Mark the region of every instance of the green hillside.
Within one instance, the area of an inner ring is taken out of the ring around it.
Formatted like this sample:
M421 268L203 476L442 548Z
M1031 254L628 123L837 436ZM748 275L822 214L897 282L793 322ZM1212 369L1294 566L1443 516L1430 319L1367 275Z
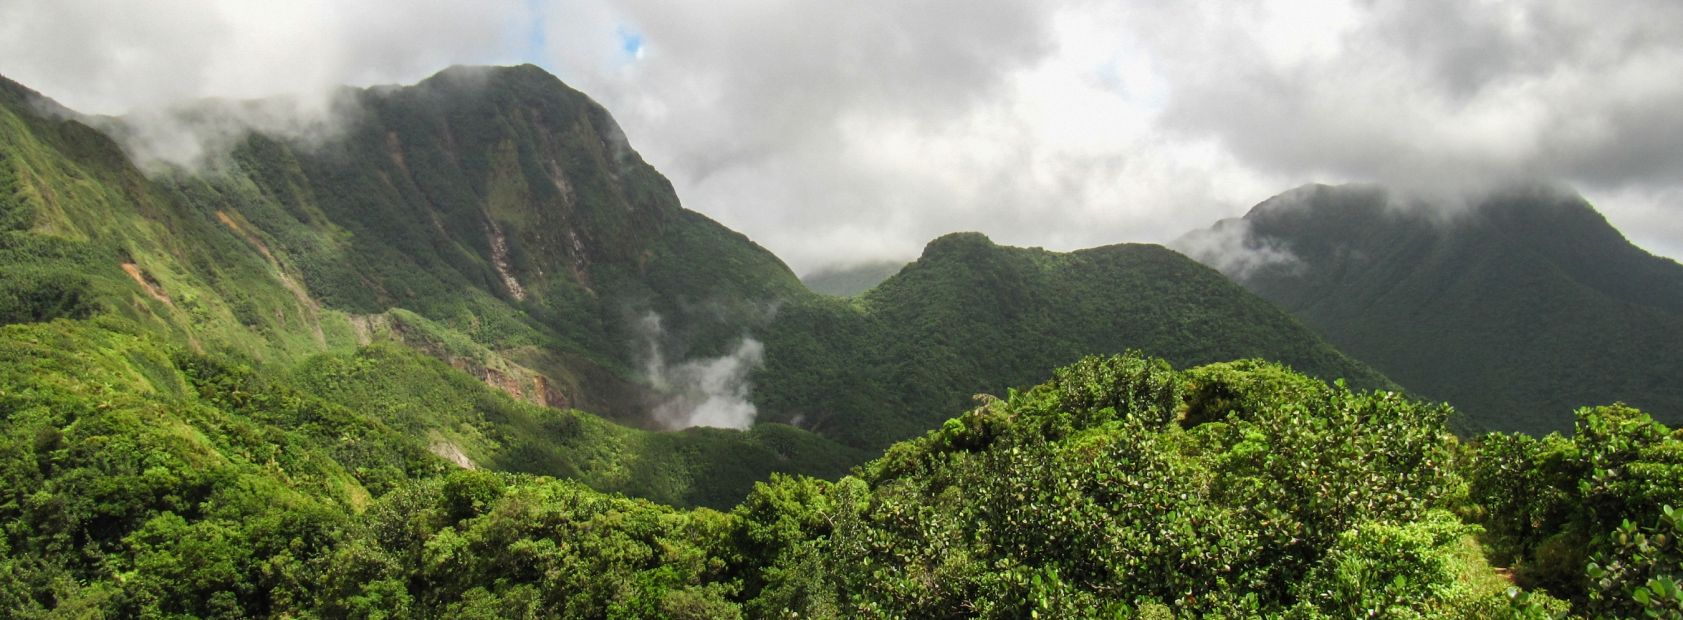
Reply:
M460 205L459 197L400 196L390 167L431 157L470 167L470 151L443 154L436 143L405 156L355 154L377 136L398 135L371 115L329 146L292 146L254 133L218 169L143 175L112 140L82 121L110 127L116 121L47 114L39 96L15 84L1 83L0 220L6 223L0 248L0 323L117 317L130 333L155 336L159 344L249 367L259 381L300 376L313 394L382 413L382 421L424 445L438 439L488 467L569 477L671 503L728 505L774 470L835 476L867 455L797 429L771 424L747 434L700 428L677 434L638 433L577 411L606 413L639 427L652 394L637 382L633 323L619 315L663 310L671 332L697 344L735 334L692 301L720 291L710 308L767 297L772 290L805 291L781 263L737 234L677 206L663 180L628 152L618 152L613 174L599 170L611 145L600 140L567 146L579 176L624 183L574 211L640 206L652 213L645 235L627 232L615 214L596 214L606 224L579 234L621 235L603 247L627 252L623 242L642 240L630 267L586 249L589 270L574 272L524 257L520 240L507 239L508 274L565 272L546 285L530 277L521 300L504 287L489 240L469 237L492 226L435 205ZM502 89L454 70L410 90L360 92L366 110L382 110L391 118L495 118L505 98L479 96L479 88L518 94L535 82L544 90L527 98L564 108L582 126L600 109L543 73L521 68L499 71ZM437 168L420 175L434 192L471 191L460 169ZM539 141L554 138L533 128L502 127L497 142L508 148L515 134ZM584 453L620 450L608 461L625 461L590 475ZM538 208L542 200L508 201L495 191L484 202ZM556 434L557 419L580 429L571 440ZM476 100L489 107L474 115L453 108ZM417 131L416 144L445 139L436 132ZM491 386L530 405L498 401ZM513 223L496 227L514 236L527 230ZM690 256L713 257L719 268L691 261ZM448 140L465 149L470 141L452 132Z
M1633 246L1582 198L1547 189L1521 189L1498 194L1464 210L1388 207L1389 194L1377 187L1316 187L1298 189L1258 205L1244 219L1219 226L1248 227L1246 245L1288 251L1296 260L1260 268L1239 279L1249 289L1285 308L1343 351L1370 364L1412 391L1453 403L1473 423L1485 428L1540 433L1569 428L1573 421L1563 413L1584 405L1624 401L1675 424L1683 418L1683 266Z
M404 350L381 348L321 363L294 380L265 379L246 368L165 346L113 318L0 327L0 569L0 609L9 617L807 617L1169 617L1178 616L1551 618L1572 606L1587 617L1677 612L1678 516L1682 437L1628 409L1584 410L1573 439L1494 436L1468 451L1444 428L1448 408L1325 384L1258 360L1175 371L1160 360L1139 357L1089 358L1057 372L1052 382L985 403L836 480L774 476L729 512L673 509L546 477L458 468L403 426L434 423L403 392L451 401L452 381L386 389L355 380L356 367ZM457 403L513 428L541 427L585 479L600 484L624 473L685 469L645 434L549 409L521 406L497 394L494 403ZM1530 592L1514 590L1477 544L1482 519L1493 548ZM482 451L465 424L440 437L489 464L502 456ZM1547 551L1559 535L1574 541L1567 554ZM1568 576L1604 574L1597 583Z
M79 121L37 115L33 94L12 83L5 86L7 223L44 249L21 250L19 264L53 257L39 272L67 274L67 283L7 286L20 299L3 308L14 321L90 313L85 309L50 310L73 299L110 306L134 318L165 325L213 350L235 350L260 359L295 360L321 350L354 345L370 318L400 307L545 377L568 403L628 418L642 405L623 399L635 360L635 316L653 311L700 352L721 347L736 331L715 316L805 291L779 260L739 235L679 206L668 182L632 152L606 111L533 66L501 69L453 68L413 87L346 92L358 114L341 135L317 146L251 133L213 170L140 175L113 141ZM236 112L209 101L187 115L209 124ZM120 134L127 129L122 119L81 119Z
M639 158L605 110L536 67L453 68L414 86L342 91L343 106L355 111L336 135L314 142L248 133L227 157L198 170L169 169L142 174L110 136L134 132L129 120L79 117L10 82L0 88L6 145L3 164L7 278L0 286L0 322L116 314L191 350L248 360L263 373L286 372L320 354L346 355L363 346L394 343L423 352L527 403L588 411L639 428L672 424L650 413L667 399L648 372L653 350L670 365L715 359L750 339L765 343L764 364L743 389L763 420L792 424L857 448L877 449L925 430L974 394L1030 384L1042 369L1086 355L1137 347L1185 364L1261 355L1321 376L1381 386L1379 375L1339 354L1257 299L1166 250L1106 248L1066 255L1007 249L957 236L936 241L926 257L853 303L812 293L776 258L744 237L680 206L668 182ZM246 103L206 102L182 112L182 124L229 125Z
M1066 253L998 246L976 232L946 235L930 243L921 258L858 299L786 305L766 332L766 368L756 377L757 395L768 419L789 421L852 445L879 449L894 440L915 435L941 421L941 412L964 408L973 395L1032 385L1041 369L1066 364L1085 355L1139 349L1183 365L1252 357L1278 360L1313 375L1371 387L1390 385L1384 377L1337 352L1293 319L1209 269L1159 245L1118 245Z

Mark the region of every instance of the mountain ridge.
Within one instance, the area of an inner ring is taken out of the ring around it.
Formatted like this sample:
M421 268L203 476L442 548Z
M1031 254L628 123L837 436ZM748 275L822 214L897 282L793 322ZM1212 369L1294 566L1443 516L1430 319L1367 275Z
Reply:
M1200 252L1197 235L1181 244L1205 262L1225 267L1236 280L1295 315L1342 349L1370 363L1412 391L1451 401L1486 428L1539 432L1563 429L1571 420L1557 414L1577 407L1623 400L1652 411L1664 421L1683 414L1683 388L1676 384L1683 329L1683 266L1634 247L1582 198L1557 188L1523 187L1497 192L1461 211L1428 205L1396 206L1390 193L1375 186L1305 186L1259 204L1242 219L1225 222L1201 234L1223 242ZM1228 254L1236 249L1258 259L1247 263Z
M74 120L37 119L23 123L41 130L70 127L103 145L77 164L89 171L30 177L48 191L94 173L113 179L93 185L104 200L74 214L46 213L45 223L119 222L139 232L94 231L82 235L121 260L100 259L109 286L94 298L113 299L109 289L127 287L124 313L144 323L163 324L190 346L238 353L284 366L323 352L346 352L382 337L415 347L528 402L581 408L633 426L656 427L647 413L665 397L651 392L647 375L650 348L676 361L716 359L750 336L768 342L767 371L753 373L753 399L766 421L811 423L846 436L856 447L877 446L915 434L973 393L1028 384L1044 368L1087 354L1192 339L1191 331L1161 334L1157 342L1082 328L1106 311L1086 298L1108 293L1105 288L1040 282L1065 273L1018 270L1009 283L980 280L941 285L954 303L962 286L982 286L1025 303L1082 307L1059 323L1037 327L1060 351L960 382L951 365L934 388L886 374L885 368L913 369L928 359L910 346L920 342L962 344L961 334L917 334L810 293L779 259L744 236L682 207L669 182L636 154L605 109L538 67L451 68L413 86L344 90L356 113L329 140L303 145L260 132L245 133L213 173L141 173L107 136ZM1304 345L1277 338L1234 354L1291 358ZM922 303L916 291L861 299L862 308ZM1309 369L1331 375L1370 376L1363 365L1348 359ZM802 330L850 335L808 355ZM1218 361L1187 348L1167 353L1177 363ZM837 377L864 379L871 398L850 394ZM988 333L1006 333L986 320L1021 320L1020 315L981 317ZM66 152L43 142L41 158L63 158ZM840 359L879 367L868 371L841 368ZM1234 286L1219 296L1247 296ZM651 316L661 331L644 333ZM34 115L14 106L13 119ZM945 238L930 242L937 256ZM126 264L127 273L103 265Z

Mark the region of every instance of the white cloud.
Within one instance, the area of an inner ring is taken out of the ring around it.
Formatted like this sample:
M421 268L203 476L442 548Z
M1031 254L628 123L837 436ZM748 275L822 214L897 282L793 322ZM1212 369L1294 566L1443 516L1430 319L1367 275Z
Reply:
M210 97L242 99L282 95L323 97L338 85L415 81L450 65L516 62L524 51L528 9L521 3L460 0L372 0L353 2L302 0L283 2L187 0L112 2L97 0L11 0L0 4L0 72L83 112L109 114L164 107L191 99Z
M644 378L658 400L650 410L650 419L671 430L700 426L720 428L746 429L752 427L758 410L750 399L752 387L748 376L763 364L764 346L760 341L745 335L730 352L716 357L688 359L672 364L666 357L663 341L670 336L665 332L660 315L650 312L641 318L638 325Z
M332 84L413 81L447 64L538 62L608 106L643 155L672 178L686 204L743 231L804 271L833 262L912 256L929 238L954 230L982 230L1002 242L1064 249L1130 240L1165 242L1304 182L1368 181L1449 194L1517 179L1550 178L1581 188L1629 236L1653 250L1680 256L1683 147L1683 5L1657 0L1602 6L1570 0L1274 0L1245 3L1204 0L1171 3L1019 0L815 3L733 0L706 3L588 0L255 3L167 0L140 5L73 0L11 0L0 5L0 71L84 111L113 112L204 96L320 95ZM642 44L627 54L627 33Z

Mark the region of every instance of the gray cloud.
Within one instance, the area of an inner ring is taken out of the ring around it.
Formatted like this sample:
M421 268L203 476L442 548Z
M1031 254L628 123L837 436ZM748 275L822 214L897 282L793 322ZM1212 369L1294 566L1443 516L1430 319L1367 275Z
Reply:
M1308 182L1370 181L1452 197L1514 180L1553 179L1577 186L1622 229L1650 249L1680 256L1683 114L1683 5L1661 0L1599 5L1568 0L1509 2L1298 0L1103 3L1090 0L784 3L749 0L673 4L642 0L536 0L490 4L456 0L268 4L167 0L135 6L80 0L12 0L0 4L0 71L86 112L156 109L193 97L246 98L286 93L321 110L332 85L413 81L447 64L538 62L607 105L639 152L672 178L686 204L744 232L804 271L827 264L913 256L929 238L954 230L982 230L1001 242L1064 249L1130 240L1163 242L1244 210L1273 193Z
M359 114L351 97L306 97L280 96L245 101L199 100L190 105L140 109L122 117L97 117L84 119L103 129L117 140L140 169L150 175L182 171L192 175L213 172L226 163L234 148L251 132L282 137L301 147L312 148L338 136Z
M193 0L158 0L140 3L93 0L10 0L0 4L0 71L84 113L111 114L171 106L195 98L247 99L270 96L327 97L340 85L416 81L450 64L515 62L525 50L524 34L530 14L522 3L478 3L471 0L373 0L350 3L315 0L276 3Z
M318 0L276 3L163 0L141 3L92 0L16 0L0 3L0 72L81 113L124 116L123 120L94 119L116 134L137 162L151 173L173 166L201 170L213 163L249 130L315 143L334 134L350 112L340 97L342 85L416 81L452 63L507 63L520 59L524 21L530 16L523 5L450 0L341 2Z
M1683 85L1672 77L1683 72L1683 5L1662 1L1620 3L1615 7L1567 1L1497 3L1440 1L1380 1L1344 4L1345 15L1314 30L1298 45L1244 35L1251 15L1199 23L1200 38L1221 42L1188 48L1177 41L1161 42L1160 56L1178 77L1165 125L1190 135L1214 137L1249 166L1284 176L1379 181L1401 189L1434 192L1478 190L1515 181L1550 178L1580 187L1627 230L1635 220L1623 216L1636 210L1614 199L1636 188L1654 189L1683 185L1683 116Z
M1252 235L1250 220L1229 217L1208 228L1195 230L1171 242L1169 247L1219 271L1235 280L1243 282L1259 272L1278 270L1293 273L1304 268L1301 259L1273 239L1261 239Z

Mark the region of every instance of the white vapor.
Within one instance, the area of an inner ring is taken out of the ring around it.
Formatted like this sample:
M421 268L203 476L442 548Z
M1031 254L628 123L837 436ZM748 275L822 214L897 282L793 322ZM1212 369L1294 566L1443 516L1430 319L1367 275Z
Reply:
M670 430L700 426L721 428L744 429L751 427L757 414L756 406L749 400L751 389L749 375L763 363L764 346L758 340L745 336L730 353L717 357L687 360L672 365L666 360L661 343L663 332L661 316L651 312L641 319L639 327L645 340L643 371L646 380L659 395L660 402L653 407L652 416L655 422Z
M1169 247L1219 271L1236 281L1243 282L1255 274L1265 270L1297 271L1307 267L1297 256L1274 240L1260 240L1251 233L1250 221L1231 217L1220 221L1211 227L1192 231L1170 243Z
M138 110L119 118L104 117L89 119L117 140L138 168L150 175L180 170L196 173L215 170L226 163L229 155L250 133L260 133L308 148L320 145L340 135L357 114L349 97L313 99L278 96L264 99L237 102L214 100L199 101L189 106Z

